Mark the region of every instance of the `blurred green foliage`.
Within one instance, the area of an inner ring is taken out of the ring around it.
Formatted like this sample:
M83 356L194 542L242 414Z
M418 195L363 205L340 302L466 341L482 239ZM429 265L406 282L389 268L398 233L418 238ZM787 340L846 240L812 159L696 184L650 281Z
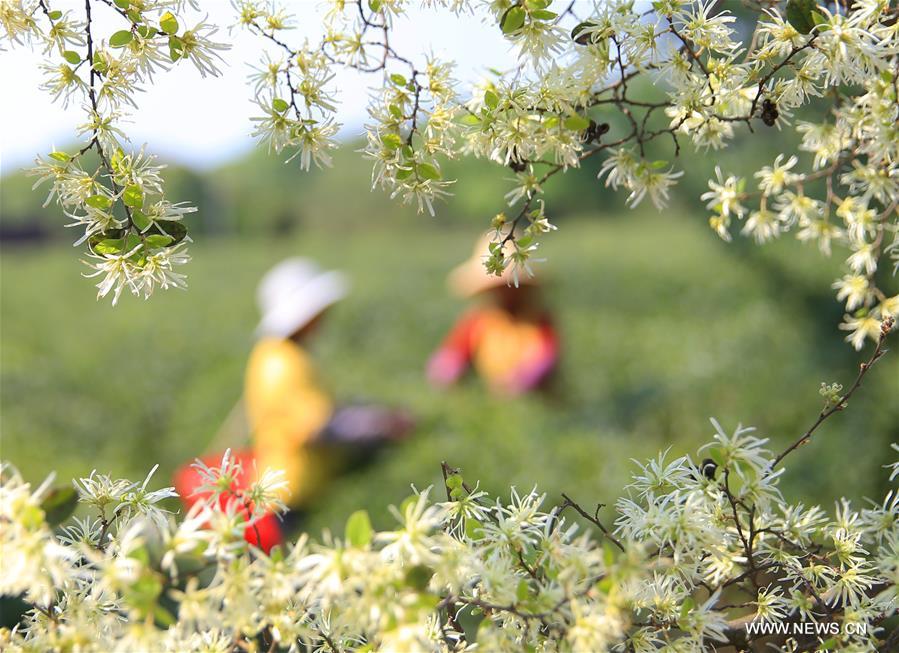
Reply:
M595 168L558 177L547 189L550 216L559 216L560 230L544 239L546 297L557 316L564 349L558 382L550 394L515 399L491 398L474 378L447 393L433 390L422 380L425 361L464 306L445 292L444 275L468 254L477 235L497 209L509 174L481 163L453 164L447 174L461 177L456 196L436 219L416 215L368 188L369 165L352 152L340 154L334 170L306 175L262 153L203 175L172 167L167 173L173 200L191 199L201 211L190 219L195 240L188 292L157 293L148 303L126 296L117 308L95 301L92 284L78 275L82 270L56 208L39 209L44 196L19 175L2 180L3 233L22 233L39 224L52 241L20 245L4 239L0 275L0 359L2 454L35 482L55 468L63 479L97 470L140 479L155 462L161 463L158 485L180 464L202 453L240 394L255 320L254 288L263 271L284 256L305 255L350 272L354 293L331 313L313 348L324 378L339 400L373 400L410 407L420 421L413 438L380 454L372 464L338 479L309 516L308 527L341 529L348 513L366 507L379 528L390 523L383 506L403 499L410 487L439 483L442 459L494 492L537 484L555 500L563 490L584 503L614 501L633 468L632 458L644 459L670 446L673 455L690 452L711 436L710 415L731 429L739 422L756 425L779 451L813 422L821 404L820 381L850 383L859 359L836 330L841 313L828 288L839 267L788 237L762 249L745 242L723 243L708 230L703 212L678 206L661 217L649 211L629 212L595 180ZM890 441L899 441L899 359L890 353L871 373L849 410L826 422L811 443L792 456L785 484L810 500L828 503L840 495L882 495ZM714 161L699 158L687 177L683 203L697 193Z

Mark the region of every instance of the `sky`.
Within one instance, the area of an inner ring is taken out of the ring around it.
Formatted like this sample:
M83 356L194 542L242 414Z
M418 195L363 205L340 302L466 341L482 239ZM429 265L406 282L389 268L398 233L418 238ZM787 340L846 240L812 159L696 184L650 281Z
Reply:
M181 62L168 72L160 72L138 97L139 109L132 112L124 128L137 148L147 142L148 150L166 160L201 169L214 167L253 148L250 117L255 114L251 90L246 81L250 65L257 62L266 46L261 40L236 29L229 35L226 28L234 23L234 11L227 0L204 0L201 5L212 23L224 26L218 40L232 42L221 77L203 79L188 62ZM66 108L51 101L51 95L39 89L43 77L38 66L46 58L38 48L3 44L8 49L0 54L0 77L5 93L0 105L0 175L31 165L36 154L73 142L75 126L83 121L84 114L76 103ZM464 81L474 81L485 75L486 67L510 67L516 59L495 25L483 25L471 16L457 17L446 11L414 11L398 21L390 41L396 50L419 61L430 51L442 58L452 58L458 63L457 76ZM335 81L341 106L337 118L344 125L341 135L347 139L362 133L370 87L377 84L380 77L342 70ZM318 0L285 2L297 17L298 28L286 33L288 42L299 43L305 38L316 39L320 33L323 8ZM98 1L93 15L100 29L110 34L123 20ZM81 1L56 1L53 8L83 10Z

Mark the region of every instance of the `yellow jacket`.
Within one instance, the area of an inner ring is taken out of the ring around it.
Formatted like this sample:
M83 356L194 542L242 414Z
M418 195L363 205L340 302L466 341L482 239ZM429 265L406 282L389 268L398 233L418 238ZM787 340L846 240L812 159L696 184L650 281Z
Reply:
M284 499L292 506L299 506L309 501L325 483L332 471L322 451L308 447L327 423L333 411L331 399L318 383L313 365L308 355L301 347L286 339L264 339L257 343L250 355L245 380L245 402L256 460L260 472L268 468L284 470L291 494Z

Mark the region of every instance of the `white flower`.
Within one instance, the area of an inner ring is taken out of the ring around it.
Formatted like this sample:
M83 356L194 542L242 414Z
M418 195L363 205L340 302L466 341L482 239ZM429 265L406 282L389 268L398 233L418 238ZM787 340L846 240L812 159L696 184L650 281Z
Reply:
M846 302L846 311L852 311L859 307L867 305L868 302L872 295L869 282L867 277L860 275L853 275L849 274L844 276L832 284L832 287L837 290L837 300Z
M227 44L211 40L212 36L217 32L218 28L202 20L191 29L179 33L180 45L180 57L189 60L197 69L203 77L208 75L217 76L221 74L219 63L223 60L219 52L228 50L231 46Z
M441 507L429 504L428 500L430 487L406 503L402 512L391 505L391 511L401 524L401 528L395 531L379 533L376 540L384 545L381 554L384 559L400 561L412 565L432 563L437 557L431 535L445 521L446 513Z
M782 192L785 187L793 183L797 177L795 174L788 172L798 163L798 158L794 155L789 157L786 162L780 163L785 155L781 154L776 157L773 166L765 166L753 175L760 180L758 187L766 195L778 194Z
M760 208L759 210L751 212L742 230L743 234L752 234L756 242L760 244L767 242L772 239L777 237L781 232L781 224L777 214L765 208Z
M146 516L161 530L165 530L167 523L167 516L171 512L154 505L165 499L179 497L173 487L166 487L158 490L148 491L147 486L152 476L158 468L158 463L150 471L140 486L135 485L121 496L115 510L115 514L127 521L138 515Z
M744 181L732 175L724 178L720 169L716 166L715 171L717 181L708 181L710 190L702 195L701 199L708 202L706 207L728 217L734 215L739 218L743 216L746 210L741 203L744 188Z
M753 621L765 623L774 623L782 621L787 616L787 602L783 596L780 586L769 586L759 590L755 601L756 611Z
M871 313L860 316L854 316L846 315L839 328L851 332L844 340L851 343L856 350L861 350L867 337L876 342L880 338L881 321Z

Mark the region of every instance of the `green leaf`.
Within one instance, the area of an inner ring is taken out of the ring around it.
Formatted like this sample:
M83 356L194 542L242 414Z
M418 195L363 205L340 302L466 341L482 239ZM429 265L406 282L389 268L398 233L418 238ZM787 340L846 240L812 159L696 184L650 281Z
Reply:
M121 30L116 32L110 37L109 41L110 47L123 47L132 41L133 35L130 30Z
M559 15L554 12L542 9L540 10L534 11L531 13L531 17L540 20L551 20L555 19Z
M382 6L382 0L369 0L368 4L369 8L372 12L379 12Z
M661 169L667 166L668 162L665 160L657 160L652 162L651 167L653 169Z
M144 39L150 39L158 34L158 30L151 26L145 25L141 25L136 28L136 32Z
M571 30L570 36L575 42L581 45L588 45L593 39L593 35L587 32L588 29L593 27L597 24L589 20L579 23Z
M183 54L183 42L178 37L174 36L170 36L169 40L170 58L174 62L181 58Z
M823 29L820 31L825 31L829 28L829 24L824 14L818 11L811 11L811 17L814 25Z
M282 113L288 110L289 106L290 106L288 102L283 99L279 98L275 98L272 102L273 109L279 113Z
M504 34L509 34L518 30L524 25L526 18L526 11L519 5L515 5L506 11L501 19L500 28Z
M115 1L115 5L122 9L128 10L127 9L129 8L130 4L130 0L113 0Z
M522 602L528 599L530 593L529 589L529 585L526 579L521 579L517 587L516 594L517 602Z
M158 604L154 606L153 613L156 622L165 627L169 627L175 624L177 621L173 614L167 609L161 605Z
M419 176L428 180L439 180L442 176L439 170L433 165L426 163L419 163L416 167Z
M574 131L582 131L589 128L590 120L578 114L574 114L565 118L564 123L565 128Z
M127 15L130 21L136 24L142 21L142 17L140 12L135 9L130 9L132 10L127 11Z
M49 13L48 16L51 20L57 20L62 17L63 13L62 11L58 10L54 10Z
M405 168L399 168L395 176L398 181L402 181L407 179L411 177L413 173L413 168L409 167L408 168L404 167Z
M394 118L399 119L403 119L404 116L402 110L398 105L394 104L390 104L388 107L389 112Z
M113 199L104 195L98 195L89 196L84 202L90 207L100 210L108 210L114 203Z
M421 592L425 590L430 580L434 574L434 570L427 566L422 564L410 567L406 573L405 578L406 585L417 591Z
M188 230L180 221L164 220L156 220L152 228L149 233L154 234L160 234L170 236L173 240L171 244L176 244L180 242L187 236Z
M63 52L62 56L67 62L73 65L76 65L81 62L80 54L74 51L68 50Z
M608 567L614 566L615 558L615 552L611 544L607 541L603 541L603 556L604 564Z
M179 26L177 19L171 12L167 11L160 18L159 24L162 31L169 35L173 35L178 32Z
M99 254L117 254L122 250L123 244L123 239L104 239L92 245L94 251Z
M126 206L130 208L140 208L143 206L144 196L142 189L138 186L133 184L126 187L124 190L122 198Z
M680 614L680 619L684 620L695 607L695 603L691 597L687 597L683 602Z
M389 78L391 82L398 86L406 86L407 82L406 78L400 74L395 73L391 74Z
M480 540L483 536L482 526L481 522L474 518L467 518L465 521L465 535L470 539L474 541Z
M57 161L64 163L70 161L70 156L64 152L58 151L54 151L49 154L49 157Z
M145 572L135 582L125 589L123 593L126 602L131 606L138 609L142 614L149 614L155 606L156 600L162 590L162 583L153 572Z
M486 105L491 109L495 109L498 105L499 99L498 95L494 92L489 89L485 91L484 97L484 101Z
M104 58L98 53L94 55L91 66L95 72L103 73L107 70L108 66Z
M811 32L815 25L812 13L817 7L815 0L788 0L786 8L786 16L789 23L801 34L807 34Z
M124 253L130 252L136 248L143 245L141 237L136 234L132 233L128 233L124 240L123 249L122 247Z
M144 242L146 247L149 248L156 249L166 247L173 242L173 238L166 235L151 235L146 237Z
M373 535L373 531L370 519L366 510L358 510L350 515L347 521L345 529L345 537L346 541L350 546L357 547L365 547L371 542Z
M399 135L393 132L389 132L381 135L381 141L388 149L395 150L399 148L403 145L403 141Z
M142 232L146 230L152 223L150 219L143 211L136 207L131 213L132 223Z
M74 512L78 503L78 495L74 488L63 486L51 490L41 504L41 508L45 514L45 520L51 528L59 525L67 520Z
M477 126L481 124L481 120L476 115L470 114L464 114L460 119L460 123L464 125L471 126Z

